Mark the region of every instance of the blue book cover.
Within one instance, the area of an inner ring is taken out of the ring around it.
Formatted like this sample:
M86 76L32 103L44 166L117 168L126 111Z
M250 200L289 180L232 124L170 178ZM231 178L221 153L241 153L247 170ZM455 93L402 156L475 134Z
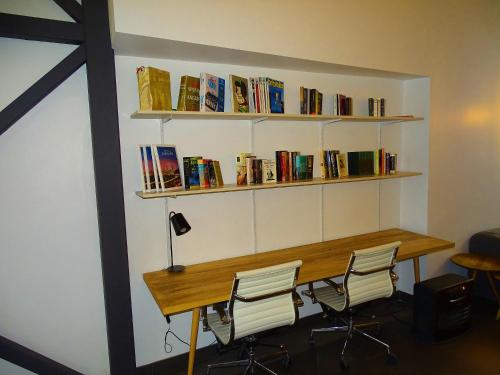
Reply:
M218 98L217 112L224 112L225 89L225 80L221 78L219 78L218 85Z
M272 79L268 79L269 94L269 98L271 113L284 113L284 82Z

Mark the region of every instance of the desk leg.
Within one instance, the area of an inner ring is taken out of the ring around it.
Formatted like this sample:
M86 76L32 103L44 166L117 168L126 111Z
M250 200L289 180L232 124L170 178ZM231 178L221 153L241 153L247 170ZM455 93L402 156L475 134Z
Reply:
M415 283L419 283L420 281L420 268L419 257L418 257L413 258L414 275Z
M197 344L198 331L200 314L200 308L194 308L192 315L191 337L190 338L190 347L188 363L188 375L192 375L193 373L195 360L195 356Z

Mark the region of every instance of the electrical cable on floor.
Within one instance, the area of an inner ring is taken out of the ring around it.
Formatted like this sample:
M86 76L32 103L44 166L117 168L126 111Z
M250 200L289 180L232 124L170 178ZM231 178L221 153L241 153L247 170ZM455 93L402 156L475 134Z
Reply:
M171 328L170 320L167 316L167 330L164 337L164 349L165 353L171 353L173 349L173 346L167 341L169 333L170 334L172 334L176 339L182 343L183 343L189 347L190 345L189 343L183 340L172 331Z

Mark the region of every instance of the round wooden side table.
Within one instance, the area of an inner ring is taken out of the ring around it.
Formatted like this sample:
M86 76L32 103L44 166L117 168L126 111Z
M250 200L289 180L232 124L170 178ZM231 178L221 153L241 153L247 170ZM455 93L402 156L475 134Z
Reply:
M496 317L497 321L500 317L500 296L496 288L495 280L493 279L500 280L500 257L496 257L474 253L462 253L453 255L450 259L456 264L469 270L470 277L475 280L478 271L482 271L485 272L492 290L497 301L499 308Z

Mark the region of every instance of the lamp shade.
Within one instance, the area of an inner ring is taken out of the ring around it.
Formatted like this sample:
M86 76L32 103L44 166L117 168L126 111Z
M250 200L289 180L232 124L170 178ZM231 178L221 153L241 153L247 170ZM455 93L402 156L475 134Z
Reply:
M191 230L191 227L185 218L182 213L174 213L170 218L172 225L177 236L183 235Z

